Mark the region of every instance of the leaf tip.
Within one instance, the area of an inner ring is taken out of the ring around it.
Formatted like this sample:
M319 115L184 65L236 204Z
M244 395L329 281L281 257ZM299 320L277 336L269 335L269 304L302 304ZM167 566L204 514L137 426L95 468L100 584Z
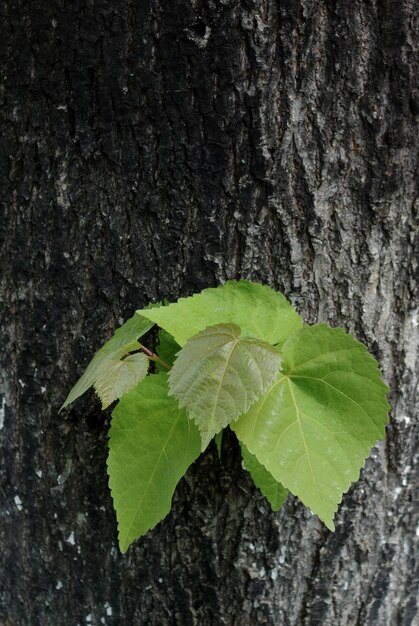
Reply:
M210 441L211 441L211 438L205 437L201 435L202 439L201 440L201 453L203 453L205 451L208 446Z
M126 540L122 540L120 536L119 535L118 542L118 543L121 554L125 554L127 552L130 545L130 543Z

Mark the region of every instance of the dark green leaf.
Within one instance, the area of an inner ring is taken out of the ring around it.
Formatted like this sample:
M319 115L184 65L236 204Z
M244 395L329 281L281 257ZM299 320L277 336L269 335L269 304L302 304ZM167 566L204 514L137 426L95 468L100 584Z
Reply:
M159 331L158 338L159 342L157 346L156 351L157 355L164 361L170 365L173 365L177 352L179 352L180 348L179 344L177 344L173 337L166 331L163 329ZM163 367L156 363L156 371L167 371Z

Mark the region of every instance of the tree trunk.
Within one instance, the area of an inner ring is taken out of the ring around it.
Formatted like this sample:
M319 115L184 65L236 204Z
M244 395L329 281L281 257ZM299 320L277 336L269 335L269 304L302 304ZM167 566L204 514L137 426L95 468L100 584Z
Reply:
M415 623L415 529L419 509L414 486L417 469L415 411L417 320L415 316L415 209L418 197L417 126L419 109L417 8L413 0L150 0L115 2L108 0L41 1L5 0L1 6L1 54L4 76L0 104L3 138L0 145L2 218L0 477L0 626L211 626L312 626L407 626ZM135 308L164 297L174 299L239 276L269 284L286 294L308 323L325 321L353 332L377 357L391 392L392 414L386 441L375 448L358 483L345 496L332 534L293 496L275 515L242 469L234 436L227 440L221 464L212 445L179 485L171 514L123 557L117 549L115 517L107 485L106 469L108 414L104 415L91 392L59 416L57 411L94 352Z

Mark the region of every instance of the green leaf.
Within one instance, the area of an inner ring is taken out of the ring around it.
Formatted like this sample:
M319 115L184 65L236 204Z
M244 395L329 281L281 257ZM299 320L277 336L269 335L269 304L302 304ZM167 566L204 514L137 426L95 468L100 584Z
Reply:
M214 439L216 447L219 460L221 460L222 454L222 446L223 436L224 430L220 430L215 436Z
M177 353L180 349L180 346L168 332L163 329L159 331L158 338L159 343L158 344L156 350L157 355L164 361L170 365L173 365ZM156 371L167 371L158 363L156 363Z
M248 409L267 389L276 378L281 364L281 357L273 347L263 341L240 337L240 328L234 324L219 324L203 330L188 341L178 354L177 358L169 374L169 383L170 393L176 397L181 407L186 408L190 416L196 423L200 431L202 440L202 450L204 450L214 435Z
M273 511L278 511L279 509L285 501L289 491L270 474L264 465L260 464L256 457L248 451L248 449L241 443L241 449L244 468L250 473L254 483L269 502Z
M113 366L115 362L131 351L139 349L139 344L137 340L151 329L154 323L137 313L135 313L131 318L126 321L102 347L94 356L88 365L85 371L73 388L72 388L60 410L64 409L68 405L73 402L84 393L102 377L108 368Z
M139 383L147 374L149 363L148 357L143 353L137 353L129 356L122 360L117 360L113 363L109 362L108 367L102 371L94 384L95 389L102 402L102 409L106 408L113 402L124 395Z
M207 327L222 323L234 323L241 327L243 332L257 337L273 345L280 344L286 339L289 334L301 327L302 322L299 316L283 295L263 285L243 280L238 282L230 281L219 287L206 289L200 293L187 298L180 298L177 303L150 310L143 309L138 312L156 323L170 333L179 345L183 346L188 339Z
M122 398L113 412L110 433L108 464L109 482L117 515L120 549L124 553L133 541L144 534L166 516L170 510L172 497L177 484L193 461L200 455L200 437L196 427L183 410L179 409L175 400L168 396L167 374L149 375L134 389Z
M265 395L231 426L239 438L276 479L297 496L333 530L333 517L341 498L352 482L358 479L360 470L373 445L384 436L388 410L387 389L381 380L376 361L368 353L365 347L341 329L335 329L322 325L301 328L283 344L283 371Z

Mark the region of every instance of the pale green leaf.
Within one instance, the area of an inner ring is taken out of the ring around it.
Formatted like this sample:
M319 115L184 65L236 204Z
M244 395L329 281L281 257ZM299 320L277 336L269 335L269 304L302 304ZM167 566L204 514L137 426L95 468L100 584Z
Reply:
M143 353L135 353L122 360L109 361L108 366L100 374L94 384L95 389L102 402L102 409L107 408L110 404L124 395L134 387L146 376L149 364L148 357Z
M265 466L260 463L254 455L250 453L248 449L241 443L241 449L244 468L248 471L252 478L254 483L269 502L273 511L278 511L279 509L285 501L288 494L288 490L272 476Z
M140 344L136 340L148 332L154 324L152 321L136 313L114 332L114 334L93 357L83 374L71 390L67 398L61 408L61 410L73 402L90 388L114 362L120 359L131 351L137 350Z
M219 324L203 330L188 341L180 351L169 374L169 383L170 393L174 395L182 408L186 408L190 417L197 423L202 439L202 450L204 450L214 435L248 409L267 389L276 378L281 364L281 357L275 349L265 342L240 336L240 328L234 324Z
M163 329L161 329L158 334L158 344L156 350L157 355L164 361L171 366L174 362L177 353L180 349L179 345L169 333ZM167 371L157 361L156 363L156 371Z
M283 371L265 395L231 426L239 438L276 479L297 496L332 529L334 514L343 494L359 476L360 470L373 445L384 436L388 410L387 389L381 380L376 362L363 345L340 329L319 325L303 328L290 336L283 346Z
M200 455L200 437L196 427L183 410L178 407L176 401L168 395L167 374L162 373L148 376L140 384L121 399L113 411L110 433L108 464L109 482L117 515L120 551L125 552L133 541L144 534L166 516L170 510L172 497L177 484L193 461Z
M286 339L288 335L299 328L302 322L300 317L282 294L273 290L267 286L242 280L240 281L229 281L219 287L206 289L199 293L187 298L181 298L177 302L165 307L155 308L151 310L143 309L138 312L156 323L170 333L179 345L183 346L188 339L207 327L222 323L234 323L241 327L243 334L253 335L273 345L280 344Z

